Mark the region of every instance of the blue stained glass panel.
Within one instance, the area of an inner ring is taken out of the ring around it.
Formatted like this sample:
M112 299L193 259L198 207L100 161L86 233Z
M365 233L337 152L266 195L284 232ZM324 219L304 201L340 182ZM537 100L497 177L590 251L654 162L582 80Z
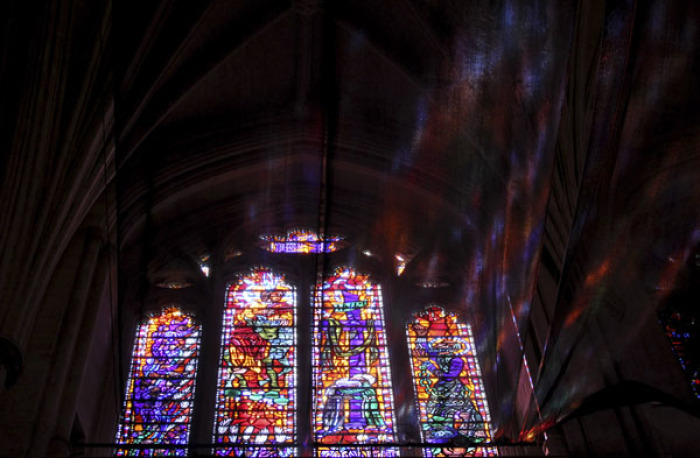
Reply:
M134 448L117 448L116 456L186 456L188 448L141 448L137 445L184 445L188 444L196 375L201 327L193 322L193 317L174 307L151 316L138 327L128 382L126 396L116 440L117 444L134 445Z

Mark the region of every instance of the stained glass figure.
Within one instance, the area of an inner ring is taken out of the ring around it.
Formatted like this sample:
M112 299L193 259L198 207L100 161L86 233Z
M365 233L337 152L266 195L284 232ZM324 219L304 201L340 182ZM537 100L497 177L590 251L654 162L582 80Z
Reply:
M193 322L193 317L174 307L150 316L137 330L124 407L116 439L117 444L140 445L183 445L183 448L117 448L116 456L186 456L193 405L201 327Z
M490 420L489 411L481 379L481 374L476 357L474 342L470 325L458 323L456 316L437 306L430 306L423 311L414 315L414 319L407 327L408 344L412 355L412 368L414 376L414 384L420 416L421 435L424 442L437 445L424 449L424 456L429 457L478 456L497 456L497 448L490 446L465 446L460 444L491 442Z
M269 269L256 269L251 274L239 277L238 281L228 287L224 314L214 433L214 442L218 444L229 444L233 447L218 448L213 452L219 456L262 457L286 457L295 455L296 370L295 289L286 283L283 276L273 274ZM234 447L236 443L245 447Z
M398 449L394 447L378 447L371 444L390 444L395 442L395 416L380 287L370 282L368 275L359 274L349 268L339 268L315 289L314 306L314 320L313 371L314 391L313 428L317 457L398 457Z
M337 251L343 247L343 238L338 236L331 236L325 237L310 230L293 230L288 232L286 236L270 235L264 235L260 237L261 241L261 247L268 251L278 253L328 253Z

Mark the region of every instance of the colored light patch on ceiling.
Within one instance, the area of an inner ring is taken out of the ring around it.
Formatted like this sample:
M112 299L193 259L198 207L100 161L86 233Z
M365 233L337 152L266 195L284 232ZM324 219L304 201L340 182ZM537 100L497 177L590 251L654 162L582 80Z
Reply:
M481 372L477 361L471 326L458 323L456 315L436 306L431 306L414 315L413 321L407 325L407 337L411 355L417 404L419 409L421 434L423 441L437 446L424 448L424 456L429 457L468 456L497 456L497 448L490 446L456 447L452 445L441 447L436 444L491 442L490 416L481 378Z
M218 448L213 451L217 456L286 457L295 455L296 375L296 339L295 328L296 300L294 288L286 283L283 276L274 274L268 269L256 269L249 275L241 276L238 282L229 286L226 298L217 389L215 422L213 439L216 444L230 444L233 446ZM234 447L235 443L246 447Z
M127 444L135 447L117 449L116 456L186 456L192 415L201 327L193 322L192 317L175 308L170 308L150 317L137 330L127 387L126 397L116 440L117 444ZM183 445L183 448L144 448L137 445Z
M380 287L370 282L368 276L358 274L350 268L339 268L315 289L314 297L313 384L313 431L316 444L316 456L327 457L365 456L370 457L398 457L398 447L372 447L372 444L390 444L395 442L395 415L381 293Z
M287 236L265 235L261 236L261 247L268 251L276 253L298 253L302 254L335 252L343 247L343 238L338 236L324 237L309 230L295 230L287 233Z

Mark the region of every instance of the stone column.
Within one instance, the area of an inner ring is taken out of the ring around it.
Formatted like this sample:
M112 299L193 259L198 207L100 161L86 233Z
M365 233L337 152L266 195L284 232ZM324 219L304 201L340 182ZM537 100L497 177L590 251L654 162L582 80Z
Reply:
M89 299L99 301L99 294L93 291L96 277L100 294L104 281L104 267L97 269L100 251L103 241L100 232L91 229L82 233L82 252L77 265L66 303L54 301L52 306L64 308L55 315L61 320L55 327L58 337L51 359L49 376L43 394L29 455L40 457L46 456L49 442L55 433L57 421L66 422L67 426L62 425L61 430L68 430L69 436L73 418L68 418L65 412L61 413L60 409L68 400L64 399L64 395L75 392L67 383L76 359L76 349L78 342L82 341L80 333L85 314L94 315L97 304L88 304ZM66 284L50 284L47 294L47 301L50 294L65 292ZM65 456L65 443L53 451L59 456ZM80 384L76 377L71 377L73 383ZM73 412L74 414L75 397L73 396ZM97 278L98 272L101 278Z
M95 325L97 314L100 309L100 302L103 296L109 268L109 246L102 249L99 255L92 280L89 286L89 292L84 305L82 316L76 316L76 321L80 321L79 331L74 342L71 352L72 361L64 383L64 388L60 405L57 413L53 440L70 443L70 435L76 411L76 405L83 375L86 369L86 363L94 333L96 332Z

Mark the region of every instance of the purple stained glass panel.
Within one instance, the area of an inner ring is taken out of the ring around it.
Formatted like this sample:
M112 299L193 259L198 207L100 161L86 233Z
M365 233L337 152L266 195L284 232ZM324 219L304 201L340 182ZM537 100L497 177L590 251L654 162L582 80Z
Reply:
M315 441L320 444L315 455L322 457L396 457L399 453L397 447L377 447L372 444L390 444L396 441L394 405L380 287L370 282L368 276L359 274L348 268L339 268L320 285L316 287L314 300L313 393L314 397L313 424Z
M261 247L268 251L276 253L295 253L299 254L322 253L327 253L334 252L343 247L343 238L338 236L327 236L319 235L313 231L309 230L294 230L288 232L286 236L270 235L264 235L260 237L261 241Z
M186 456L187 447L160 449L137 446L158 444L169 445L184 445L188 443L195 384L201 327L193 322L193 317L173 307L151 316L138 327L128 382L126 396L116 442L134 447L116 449L116 456Z

